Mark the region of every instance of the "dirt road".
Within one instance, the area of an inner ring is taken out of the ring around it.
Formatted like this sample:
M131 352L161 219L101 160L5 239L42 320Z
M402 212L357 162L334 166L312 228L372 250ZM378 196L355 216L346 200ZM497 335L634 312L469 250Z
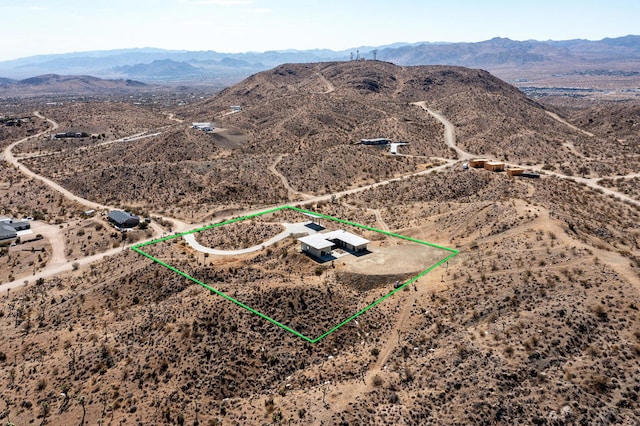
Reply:
M428 108L425 101L419 101L411 104L421 107L423 109L443 124L444 128L444 140L446 144L456 152L459 160L466 160L470 159L474 157L474 155L465 151L461 149L457 146L455 130L455 126L443 115L435 111Z
M640 206L640 201L612 189L602 186L597 183L598 178L594 179L569 176L556 172L542 170L543 165L529 166L525 166L513 164L514 167L529 168L544 174L551 175L566 179L572 180L575 182L580 183L629 203ZM442 123L445 127L445 143L456 151L459 160L468 160L475 156L461 149L456 145L455 128L451 122L441 114L426 107L426 102L414 102L413 104L422 108ZM579 128L567 122L556 114L546 111L550 116L573 129L591 137L594 135ZM623 178L637 177L638 173L616 177Z
M65 246L61 231L58 227L53 227L43 223L33 222L32 227L35 233L40 233L48 240L52 247L52 258L41 272L27 277L23 277L11 282L0 285L0 292L22 286L25 281L48 277L74 269L75 265L84 265L100 259L105 255L118 253L123 248L113 249L103 253L79 259L73 262L67 262L64 254ZM36 134L17 141L7 146L2 153L4 160L11 164L28 177L40 180L52 189L62 195L67 199L83 205L89 209L102 210L112 210L116 207L100 204L77 196L51 180L34 172L22 164L13 154L12 150L18 145L34 138L38 138L59 128L59 124L35 111L34 115L49 122L52 127ZM174 230L180 232L192 229L191 225L173 218L161 217L161 219L171 221L174 225ZM158 236L162 234L163 229L153 222L152 227Z
M326 87L327 88L325 92L322 92L326 94L327 94L335 91L336 89L334 85L328 79L318 72L314 73L321 79L323 83Z
M280 157L268 168L271 172L279 176L292 196L299 195L307 197L291 204L301 207L311 204L360 192L399 181L408 177L424 175L451 167L457 160L447 160L446 164L412 173L398 177L330 194L318 196L310 196L298 193L295 189L291 187L285 177L274 168L282 158ZM11 144L4 150L4 158L19 169L26 175L40 180L67 198L94 209L112 209L113 207L89 201L75 195L54 182L33 172L19 162L12 154L12 149L19 144L36 137L41 136L58 128L57 123L35 112L35 115L50 122L54 127ZM458 161L473 158L472 154L460 149L456 144L455 126L441 114L428 108L425 101L412 103L423 109L442 123L444 127L444 142L457 153ZM618 192L597 184L596 179L591 179L566 176L556 172L542 171L540 166L533 166L532 169L581 183L627 202L640 206L640 201L634 199ZM63 260L57 257L58 264L52 263L37 275L27 278L34 279L55 275L72 269L72 263L59 263ZM182 232L199 227L207 226L209 224L189 224L173 218L162 217L162 219L170 221L174 224L173 231ZM80 259L77 261L80 266L102 259L105 255L117 253L120 249L114 249L105 253ZM270 206L262 208L233 214L219 219L225 220L241 214L243 215L262 212L275 206ZM11 283L0 285L0 293L7 288L19 287L24 281L24 277ZM157 225L153 227L156 233L161 233L162 229ZM628 176L638 176L635 173ZM51 236L54 242L56 237Z
M545 111L548 115L557 121L569 127L574 130L579 132L590 137L594 137L595 135L594 134L579 128L576 126L571 124L556 114L552 112L548 111Z
M277 170L277 166L281 161L285 154L280 154L268 168L269 171L280 179L283 185L287 190L289 199L295 199L296 197L306 199L313 197L311 195L300 192L291 186L286 176L285 176Z
M589 187L619 199L620 200L640 207L640 201L619 192L603 186L597 183L599 178L585 178L573 176L568 176L560 173L547 170L543 170L541 165L534 166L527 166L531 169L539 172L543 174L552 175L561 178L571 180ZM616 178L628 178L637 177L638 173L634 173L624 176L616 176Z

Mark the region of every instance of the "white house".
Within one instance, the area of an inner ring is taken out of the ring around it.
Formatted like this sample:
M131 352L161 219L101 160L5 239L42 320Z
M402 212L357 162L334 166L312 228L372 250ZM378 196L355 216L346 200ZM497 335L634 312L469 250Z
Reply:
M193 122L192 124L192 128L194 129L201 130L206 132L210 132L213 131L214 127L210 122Z
M332 232L314 234L306 237L299 238L303 251L315 257L320 258L331 255L334 248L341 248L354 253L362 252L367 250L367 245L370 241L357 235L348 232L344 230L330 231Z

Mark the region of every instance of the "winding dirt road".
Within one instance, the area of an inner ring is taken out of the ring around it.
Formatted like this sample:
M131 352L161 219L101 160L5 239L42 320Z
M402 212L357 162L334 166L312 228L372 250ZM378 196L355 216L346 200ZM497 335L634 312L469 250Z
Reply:
M291 186L285 176L278 172L276 168L283 156L278 157L274 163L269 166L269 170L280 178L292 197L303 195L304 199L291 203L300 207L364 191L393 183L409 177L424 175L452 167L457 161L470 159L475 156L457 147L455 127L448 119L438 112L428 108L425 101L411 103L421 108L444 125L444 142L457 153L458 160L447 159L445 164L394 178L334 193L317 196L312 196L298 192ZM111 210L113 207L90 201L77 196L49 179L35 173L19 162L12 152L14 147L26 141L46 134L59 128L56 122L43 116L36 110L35 115L51 123L52 128L10 144L3 152L4 159L15 166L25 175L40 180L69 200L77 202L90 208ZM12 282L0 285L0 292L8 289L22 286L26 281L49 277L64 272L74 270L74 263L81 265L88 264L119 252L122 248L113 249L106 252L65 263L59 255L61 248L57 246L54 250L56 261L49 264L40 272L32 276L21 278ZM544 171L540 164L529 168L546 174L572 180L590 187L629 203L640 206L640 202L626 195L602 186L598 184L596 179L591 179L569 176L554 172ZM171 221L174 225L173 230L179 233L192 229L206 226L209 224L191 224L169 217L160 217L164 220ZM244 215L262 212L275 206L269 206L259 209L239 213ZM157 235L165 231L154 222L152 226ZM319 73L319 77L325 80L329 90L333 85ZM218 220L226 220L239 215L237 213ZM55 236L50 235L49 241L57 241ZM627 177L634 177L639 175L635 172ZM560 121L572 126L558 117ZM380 215L376 215L377 219L382 219ZM62 257L65 249L62 245Z
M601 177L592 179L565 175L561 173L545 170L542 169L543 165L525 166L517 164L510 164L514 167L529 168L542 174L551 175L561 178L571 180L577 183L583 184L589 187L637 206L640 206L640 201L619 192L603 186L597 183L598 180L607 177ZM455 126L445 117L441 114L427 107L426 102L422 101L413 103L412 104L420 107L442 123L445 128L445 143L457 153L459 160L468 160L476 156L459 148L456 143L455 130ZM568 126L573 129L591 137L594 135L579 128L567 122L556 114L547 111L547 114L556 120ZM630 178L637 177L639 173L633 173L623 176L617 176L614 178Z
M584 130L572 124L571 124L556 114L550 111L545 111L548 115L557 121L569 127L570 128L583 134L590 137L594 137L595 135L594 134Z
M296 197L306 199L313 197L312 195L306 194L296 190L296 189L291 186L286 176L285 176L277 170L277 166L281 161L285 154L280 154L268 168L269 171L280 179L283 185L287 190L289 199L295 199Z
M321 93L329 94L328 93L333 93L336 89L332 82L331 82L319 72L314 73L321 79L323 83L326 87L326 91Z
M435 111L428 108L425 101L411 103L423 109L443 124L444 128L444 140L446 144L456 152L459 160L468 160L474 157L474 155L461 149L457 145L455 127L445 116Z
M52 258L40 272L26 277L22 277L10 282L0 285L0 292L22 286L25 282L53 276L63 272L71 271L81 265L89 264L110 255L116 254L124 248L119 247L108 251L69 262L64 255L65 247L60 229L43 223L33 222L32 227L35 233L40 233L48 240L52 247ZM17 141L7 146L2 153L3 159L14 166L26 176L39 180L67 199L85 206L89 209L102 210L112 210L116 207L101 204L79 197L51 180L34 172L22 164L12 151L18 145L34 138L40 137L54 131L59 128L59 124L53 120L42 115L36 110L34 115L51 123L51 128ZM191 225L174 218L162 217L160 219L171 221L174 225L174 229L179 232L191 229ZM152 223L151 226L156 236L161 234L165 231L156 223ZM133 135L138 138L148 136ZM134 244L124 246L129 247ZM117 141L123 141L124 138Z

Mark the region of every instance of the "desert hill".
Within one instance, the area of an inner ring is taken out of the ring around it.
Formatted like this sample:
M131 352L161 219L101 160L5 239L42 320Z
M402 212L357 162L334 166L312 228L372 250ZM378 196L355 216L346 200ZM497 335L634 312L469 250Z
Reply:
M256 74L207 100L182 107L176 113L183 123L167 120L160 135L143 139L133 144L101 144L93 139L83 142L87 148L97 145L95 150L69 153L64 150L26 160L30 166L95 200L127 203L126 192L138 193L138 202L157 210L173 207L178 199L204 212L215 204L219 210L238 205L260 205L254 194L267 194L262 203L275 204L285 201L294 193L324 194L418 170L438 158L457 158L442 142L443 125L412 102L423 101L431 108L444 114L455 126L459 146L472 153L522 164L535 164L575 174L589 172L610 175L613 169L632 171L639 159L632 158L622 165L618 160L630 148L611 143L605 153L595 149L607 139L597 135L587 136L552 117L548 108L528 98L514 87L484 71L442 66L402 67L379 61L353 61L339 63L289 64ZM103 125L115 128L130 128L132 133L151 128L144 108L134 107L141 112L99 116ZM401 156L388 156L386 149L357 145L360 139L382 137L411 143L400 149ZM77 129L67 107L50 109L52 117L67 121L64 130ZM214 122L215 132L209 135L189 128L188 122ZM114 194L106 183L115 178L123 190ZM101 167L88 169L83 166L88 154ZM27 149L51 150L52 145L49 141ZM96 114L74 122L94 122ZM128 135L122 130L106 132L122 137ZM231 113L231 105L241 105L241 112ZM91 133L106 133L92 124ZM281 176L266 171L270 168Z
M591 161L609 162L595 154L592 161L566 148L575 144L584 145L584 151L603 142L599 136L585 141L584 135L560 123L546 113L554 108L544 106L528 98L514 87L486 72L458 67L432 66L402 67L379 61L286 65L254 75L241 83L224 90L189 116L214 118L231 105L242 104L244 112L219 118L219 126L233 128L247 134L249 142L242 150L261 153L266 149L295 155L295 150L320 152L342 144L357 142L360 138L388 137L394 140L412 142L403 153L449 157L433 132L437 122L425 120L423 112L410 105L411 101L426 101L428 106L445 114L457 127L458 143L469 152L522 163L544 163L553 159L555 163L574 170Z
M10 166L0 168L1 214L16 217L34 216L46 238L0 250L0 278L11 274L28 285L0 293L0 420L18 424L406 424L639 424L640 379L640 212L637 206L582 183L605 182L638 202L637 178L615 176L638 171L637 103L590 101L539 103L485 71L454 67L401 67L375 60L341 63L289 64L255 75L207 100L186 99L179 109L119 102L83 102L45 107L40 113L58 123L60 131L86 131L91 137L54 140L45 135L20 143L13 151L22 163L84 197L150 215L163 234L173 234L176 224L157 219L160 214L183 220L187 230L199 223L237 217L259 207L299 202L314 211L456 249L461 253L315 344L305 341L123 246L133 240L150 237L151 229L119 234L102 216L86 217L83 206ZM321 264L300 252L300 244L291 237L249 254L215 255L194 250L182 235L144 248L159 259L286 324L309 333L320 333L392 289L394 280L405 280L413 248L408 241L360 228L373 253L396 253L394 257L345 257ZM415 103L421 101L453 122L459 145L476 154L541 165L549 171L538 179L515 178L481 169L462 170L458 161L425 175L410 175L457 157L445 144L443 125ZM298 218L279 212L203 232L199 241L232 249L255 245ZM112 248L108 255L45 279L33 277L57 255L69 262ZM4 146L52 125L37 115L21 126L6 128ZM380 148L352 143L377 135L410 142L395 156ZM335 192L396 176L403 178L351 194ZM191 122L211 121L216 129L211 133L192 128ZM592 179L567 179L568 173L587 173Z
M141 76L150 80L165 75L170 74L177 78L181 78L185 79L192 76L194 78L199 76L199 69L187 63L173 61L169 59L164 60L156 60L148 64L124 65L119 67L115 67L114 71L132 76Z
M629 35L624 37L611 38L595 41L579 39L559 41L540 41L536 40L518 41L500 37L475 43L422 44L415 46L402 46L393 48L379 49L378 58L408 65L417 65L441 63L471 67L496 68L503 67L553 65L570 64L577 69L581 69L605 62L620 65L624 62L637 61L640 50L640 36Z
M60 94L90 94L107 93L114 94L139 90L152 90L153 86L134 80L122 80L104 79L96 77L84 75L68 75L46 74L19 80L3 79L0 82L0 96L26 96Z

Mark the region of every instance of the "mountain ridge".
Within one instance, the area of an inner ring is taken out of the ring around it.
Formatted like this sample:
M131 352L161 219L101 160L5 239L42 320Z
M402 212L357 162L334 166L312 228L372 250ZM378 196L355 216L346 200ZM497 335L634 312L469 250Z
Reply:
M129 79L103 79L98 77L86 75L63 75L51 73L30 77L22 80L0 79L0 95L5 96L24 96L54 94L65 94L72 93L76 94L93 93L120 93L135 90L146 89L151 90L157 87L152 85L138 81Z
M637 69L640 62L640 35L629 35L624 37L610 38L595 41L582 39L555 41L551 40L543 41L533 40L517 41L501 37L479 42L446 43L442 42L395 43L383 46L363 46L337 51L326 49L267 51L259 52L226 53L213 51L166 50L154 48L119 49L107 51L76 52L67 54L41 55L0 62L0 76L16 79L45 74L88 74L103 78L127 78L134 77L142 80L172 82L194 79L198 80L220 78L229 84L235 83L252 74L286 63L301 63L343 61L361 58L385 60L400 65L451 65L484 68L502 78L512 78L506 69L513 73L524 66L560 68L565 71L584 70L604 63L616 70ZM161 60L170 60L200 69L188 75L168 69L162 73L150 66L148 74L136 74L144 64L149 65ZM242 61L243 66L239 69L237 61Z

